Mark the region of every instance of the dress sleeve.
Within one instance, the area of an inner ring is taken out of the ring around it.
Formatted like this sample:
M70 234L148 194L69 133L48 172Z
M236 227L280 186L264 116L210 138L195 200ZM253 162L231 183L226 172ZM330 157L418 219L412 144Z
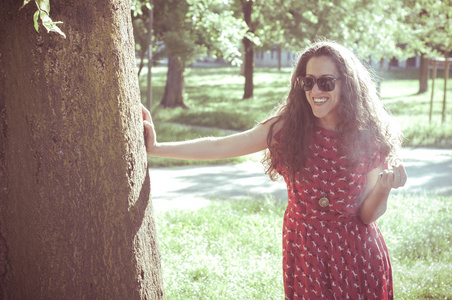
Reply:
M271 120L276 118L276 116L273 116L259 123L259 125L264 125L265 124Z
M374 152L370 158L369 162L368 163L366 172L368 173L373 170L382 165L385 161L385 156L384 158L381 152L381 149L375 145L373 148L374 150Z

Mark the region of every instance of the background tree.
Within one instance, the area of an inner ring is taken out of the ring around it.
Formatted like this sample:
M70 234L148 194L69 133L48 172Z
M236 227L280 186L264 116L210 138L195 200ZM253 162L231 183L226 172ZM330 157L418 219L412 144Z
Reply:
M67 35L66 39L55 33L37 33L33 27L33 15L37 8L30 4L19 10L21 3L15 0L2 1L0 13L0 278L0 299L165 299L160 268L160 258L150 197L150 184L143 138L130 9L127 1L111 0L94 2L89 0L52 2L51 18L65 22L59 27Z
M138 72L139 77L144 64L144 59L147 55L148 62L147 64L148 68L146 90L146 106L150 111L152 104L152 78L153 56L153 17L154 13L153 4L153 0L146 1L144 0L131 0L132 12L132 22L134 30L135 44L139 51L140 61Z
M240 10L243 14L243 19L247 26L247 34L242 38L243 50L243 72L245 79L244 92L243 99L248 99L253 97L254 84L253 80L254 66L254 42L251 38L254 34L257 28L259 23L258 19L259 11L260 6L254 5L254 0L239 0L239 6Z
M154 28L156 47L156 59L163 56L168 57L168 70L165 91L161 103L162 107L185 107L184 100L184 72L186 64L198 57L205 54L223 58L229 61L236 61L239 54L237 47L237 39L243 36L242 32L244 28L243 24L233 17L228 1L204 0L176 0L172 1L160 0L154 0Z
M452 51L452 42L451 38L452 32L452 1L448 0L444 1L434 0L435 1L423 0L417 1L409 0L405 0L404 5L407 12L406 17L404 21L406 25L406 35L410 37L406 44L408 48L421 54L421 65L419 77L419 93L423 93L427 91L428 87L429 69L429 58L436 56L444 57L448 53Z
M252 89L253 51L256 40L260 45L262 50L277 48L279 57L281 48L298 52L318 37L322 37L340 42L354 49L362 55L367 56L371 55L378 60L385 56L400 56L404 53L396 46L399 42L398 27L400 23L395 20L400 12L400 5L394 4L388 0L368 1L346 0L322 0L318 1L274 0L266 1L236 0L235 8L237 17L242 15L248 26L248 31L254 40L243 38L244 51L245 89L244 98L252 98Z
M376 62L380 61L380 69L384 60L390 61L394 57L401 59L405 59L417 53L421 53L420 84L420 93L426 91L428 76L428 57L434 49L441 49L444 54L450 46L451 24L450 20L452 5L451 1L435 1L425 0L419 1L409 0L403 1L381 0L366 1L348 0L323 0L316 2L285 1L278 6L282 7L286 6L289 12L283 26L286 40L289 41L289 45L301 46L317 36L322 36L340 42L353 49L362 57L367 57Z
M272 0L265 1L243 0L235 0L233 7L236 18L244 20L247 26L247 30L245 35L242 39L243 55L243 74L245 77L244 94L243 99L248 99L253 97L254 84L253 80L255 47L259 47L259 49L264 51L277 47L278 51L278 56L280 56L281 47L289 50L294 49L299 42L292 44L293 40L303 39L303 36L298 29L300 24L293 24L290 12L293 7L305 7L298 2L294 1ZM304 41L308 40L305 37Z
M403 56L403 52L398 46L401 42L401 33L404 29L398 20L403 12L401 3L388 0L363 1L353 0L322 0L317 2L302 3L295 1L290 2L287 7L287 22L285 22L286 34L286 40L298 50L310 43L317 37L322 37L339 42L353 49L362 57L371 57L378 62L381 57Z
M146 54L151 44L151 40L153 33L149 33L150 23L152 20L152 8L151 3L147 0L131 0L132 20L133 30L135 41L135 48L139 58L140 62L138 69L138 76L140 76L141 71L144 66L144 59L146 58Z

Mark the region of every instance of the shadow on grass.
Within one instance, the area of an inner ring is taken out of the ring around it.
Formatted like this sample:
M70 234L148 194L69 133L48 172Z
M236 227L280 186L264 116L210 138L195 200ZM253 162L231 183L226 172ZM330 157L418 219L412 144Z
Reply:
M401 97L406 98L408 98L420 96L424 95L425 93L424 94L416 93L408 93L410 94L401 95L391 96L387 97L389 96L382 97L383 102L384 101L396 100L396 99L401 101L399 102L403 102L403 100L400 100Z

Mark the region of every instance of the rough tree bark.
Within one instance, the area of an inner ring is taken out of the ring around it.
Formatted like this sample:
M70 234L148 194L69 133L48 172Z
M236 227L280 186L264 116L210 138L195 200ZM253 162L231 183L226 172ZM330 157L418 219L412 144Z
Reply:
M160 104L161 106L173 108L174 107L182 107L186 108L183 97L184 91L184 76L185 64L180 57L170 56L168 58L168 67L166 84L163 97Z
M104 0L52 1L50 14L53 19L65 22L59 27L65 32L67 40L55 33L48 34L41 25L39 35L33 27L33 15L36 10L33 1L20 10L23 1L3 0L0 12L0 270L0 299L165 299L160 268L160 257L150 196L150 182L143 139L143 133L129 2L117 0Z
M243 99L248 99L253 97L254 83L253 85L254 62L254 43L245 36L242 41L244 48L244 73L245 79L244 94ZM253 1L242 1L242 8L244 15L244 19L249 28L248 32L254 32L251 18L253 5Z

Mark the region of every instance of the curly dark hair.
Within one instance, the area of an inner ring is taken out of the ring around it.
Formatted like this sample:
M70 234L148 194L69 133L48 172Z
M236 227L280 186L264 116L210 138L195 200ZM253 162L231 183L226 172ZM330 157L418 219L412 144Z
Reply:
M397 152L400 147L402 135L393 125L388 112L379 98L375 84L369 71L352 51L334 42L328 41L319 41L307 48L301 55L291 77L290 90L285 101L278 108L274 117L276 121L271 125L267 139L269 148L262 161L266 167L266 172L273 181L278 177L278 165L285 168L291 178L298 172L302 172L304 164L310 154L309 148L316 124L316 119L309 104L305 93L297 81L297 76L305 76L307 64L312 57L327 56L333 60L344 83L341 90L339 106L340 120L337 130L342 141L342 147L349 158L351 168L358 164L363 155L370 157L374 154L377 147L388 163L394 164L397 159ZM278 122L282 122L279 143L272 143L274 136L274 127Z

